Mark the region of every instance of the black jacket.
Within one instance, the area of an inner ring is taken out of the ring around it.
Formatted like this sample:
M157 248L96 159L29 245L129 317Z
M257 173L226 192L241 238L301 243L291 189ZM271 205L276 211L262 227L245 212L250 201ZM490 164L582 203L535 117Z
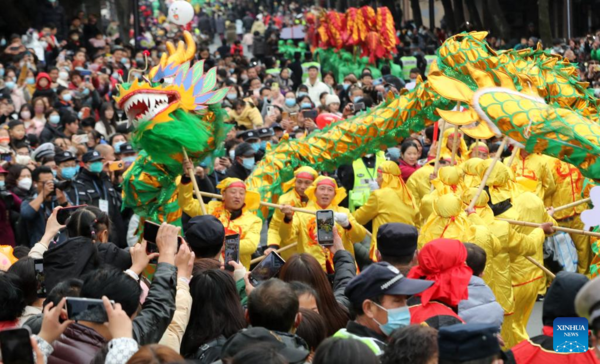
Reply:
M241 179L243 182L250 175L251 171L248 170L241 165L236 162L234 162L231 168L228 169L226 175L228 177Z
M69 195L70 202L79 205L84 204L99 207L99 201L103 199L108 201L109 215L113 224L110 234L109 240L119 247L127 247L126 236L126 227L121 214L121 209L122 201L121 196L111 183L108 176L103 172L99 174L93 173L84 168L79 173L73 183L73 193Z
M46 288L49 293L60 281L72 278L78 278L87 273L98 268L101 262L96 246L91 239L83 237L70 238L63 243L58 245L52 244L43 256Z
M137 341L140 346L151 344L159 342L168 326L171 322L176 309L175 302L177 279L177 270L175 266L167 263L158 263L149 292L140 312L133 321L133 338Z
M382 351L386 349L387 345L386 344L387 339L385 336L381 335L365 326L360 324L355 321L350 321L347 325L346 330L350 333L361 337L365 337L375 339L376 343Z
M344 292L346 287L349 283L356 275L356 265L351 253L342 249L341 251L336 252L333 258L335 273L333 283L333 290L336 301L350 312L351 304Z
M40 144L46 143L51 141L56 138L66 138L66 137L63 132L58 129L58 127L54 127L50 126L48 122L44 127L40 135Z

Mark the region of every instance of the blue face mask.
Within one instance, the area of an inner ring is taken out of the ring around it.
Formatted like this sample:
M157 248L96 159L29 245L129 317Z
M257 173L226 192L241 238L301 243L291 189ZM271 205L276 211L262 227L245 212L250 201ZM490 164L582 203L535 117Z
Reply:
M27 78L26 77L26 82L30 85L36 84L35 83L35 78L31 77Z
M71 101L72 99L72 95L69 93L67 94L62 95L62 99L67 102Z
M312 108L312 104L310 103L304 102L306 103L301 103L301 109L310 109Z
M122 145L126 142L115 142L114 147L116 153L120 153L120 151L121 145Z
M212 158L213 157L209 156L205 158L199 163L200 167L205 168L206 168L212 164Z
M62 177L66 180L72 180L78 172L79 170L79 166L74 166L76 167L63 167L65 168L61 169L61 173Z
M373 318L373 319L379 326L382 331L386 336L390 336L396 329L410 325L410 320L411 318L409 308L408 306L397 308L391 309L387 309L373 302L377 306L383 310L386 310L388 318L387 323L382 325Z
M299 97L309 96L308 95L308 93L306 92L300 91L302 92L298 92L297 95Z
M9 88L7 89L12 90L15 86L15 82L11 81L9 81L5 83L6 88Z
M51 115L49 118L49 122L52 124L56 125L59 124L60 120L60 116L58 115Z
M244 168L248 170L252 170L254 167L255 163L255 159L252 157L250 158L243 158L242 160L242 164Z
M296 100L294 99L285 99L285 105L288 107L294 107L296 104Z
M255 152L258 152L260 148L260 142L255 142L257 143L252 143L251 146Z
M345 90L349 90L348 89L350 86L350 84L348 84L344 83L343 85L343 89Z
M123 161L126 165L130 165L134 163L137 158L136 156L130 156L122 158Z
M0 41L0 46L4 47L6 44L6 39L4 38L3 37Z
M125 65L127 62L128 64L129 59L125 57L124 56L121 60L121 63Z
M353 103L357 103L361 101L364 98L361 96L355 96L353 99Z
M79 111L78 114L78 119L81 120L83 119L83 112Z
M94 173L98 173L102 172L103 166L102 162L100 161L96 161L98 162L93 162L91 163L89 168L90 172Z
M52 170L53 177L56 178L57 177L57 173L56 170Z
M5 72L4 68L0 68L0 77L3 77L5 73Z
M387 152L391 159L395 161L399 160L400 156L400 149L397 147L391 147L387 149Z
M85 96L89 95L90 91L88 88L85 88L82 92L83 95Z
M227 99L231 100L235 100L237 99L237 95L235 94L227 94Z
M260 149L264 151L266 150L267 142L268 141L261 141L260 144Z
M4 189L5 187L5 181L0 181L0 189Z

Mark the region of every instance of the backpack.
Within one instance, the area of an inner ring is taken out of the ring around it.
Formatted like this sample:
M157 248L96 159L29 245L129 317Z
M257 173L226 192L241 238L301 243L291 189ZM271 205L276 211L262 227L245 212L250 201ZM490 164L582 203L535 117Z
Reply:
M198 348L192 359L194 359L196 363L203 364L209 364L214 362L220 360L221 356L222 349L227 339L221 335L216 339L204 344Z

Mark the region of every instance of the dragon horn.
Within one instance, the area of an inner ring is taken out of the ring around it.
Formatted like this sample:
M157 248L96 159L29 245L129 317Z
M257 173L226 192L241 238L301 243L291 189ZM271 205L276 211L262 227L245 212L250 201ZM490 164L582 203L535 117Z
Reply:
M168 56L173 56L171 55L175 54L176 50L174 45L171 41L167 41L166 46L168 54Z
M189 61L193 60L196 52L196 45L194 40L191 34L187 31L185 31L183 35L187 46L187 48L184 55L184 61Z
M148 68L148 58L146 54L144 53L145 66L144 69L137 69L131 68L128 74L128 82L131 82L131 76L132 72L137 71L139 71L143 74Z

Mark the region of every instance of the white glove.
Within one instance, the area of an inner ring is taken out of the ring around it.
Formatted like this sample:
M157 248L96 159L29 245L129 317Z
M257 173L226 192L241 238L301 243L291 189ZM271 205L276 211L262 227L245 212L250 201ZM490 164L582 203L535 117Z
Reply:
M343 228L347 228L350 224L348 216L346 213L341 213L335 212L334 214L334 218L335 222L342 226Z
M368 184L371 191L374 191L379 189L379 185L378 185L377 181L370 180Z

